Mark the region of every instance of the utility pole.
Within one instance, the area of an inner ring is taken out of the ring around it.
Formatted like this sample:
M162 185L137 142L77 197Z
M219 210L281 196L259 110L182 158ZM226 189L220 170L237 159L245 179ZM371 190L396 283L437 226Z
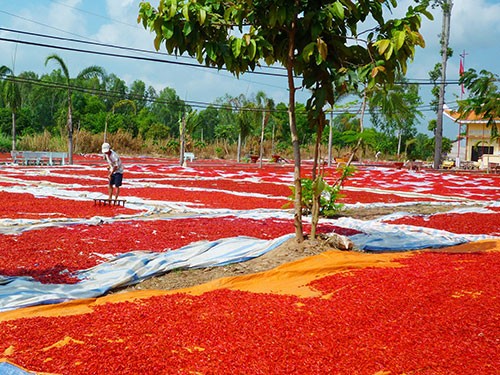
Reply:
M461 137L462 125L461 121L457 121L458 125L458 130L457 143L458 141L457 150L456 167L460 168L460 159ZM459 76L460 79L463 74L465 69L465 59L466 55L468 55L464 49L463 52L460 56L461 57L460 64L459 72L460 78ZM461 85L460 100L462 100L464 92L464 86L463 84Z
M186 119L185 112L183 112L182 116L179 120L180 124L180 158L179 162L181 166L185 166L186 162L184 158L185 148L185 139L186 123Z
M435 170L440 168L442 155L443 121L443 112L445 88L446 76L446 69L448 57L448 49L450 29L451 12L453 4L452 0L443 0L441 6L443 13L443 20L441 38L440 45L441 43L441 54L442 58L441 69L441 79L439 93L439 97L437 119L435 137L435 143L434 162L433 166Z

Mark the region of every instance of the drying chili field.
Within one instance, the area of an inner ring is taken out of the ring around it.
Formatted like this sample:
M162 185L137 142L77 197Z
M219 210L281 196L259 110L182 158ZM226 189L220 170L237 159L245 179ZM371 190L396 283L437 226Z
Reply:
M321 220L319 231L327 235L334 233L347 237L357 246L357 251L332 250L261 273L223 279L187 289L171 291L145 291L109 294L114 289L181 268L215 267L255 258L282 245L294 234L293 217L288 198L293 180L293 166L286 164L240 164L230 161L198 160L182 168L173 160L150 158L122 158L126 169L121 197L127 200L126 206L95 206L93 199L107 197L105 162L97 155L77 156L73 166L12 166L7 154L0 157L0 373L99 374L498 374L500 370L500 176L495 174L410 171L361 165L347 183L341 199L347 209L390 207L392 214L364 221L345 217ZM407 213L404 208L417 205L440 207L435 214L421 215ZM334 168L326 168L327 180L333 182L339 176ZM307 176L311 167L304 163L303 174ZM304 231L310 231L306 217Z

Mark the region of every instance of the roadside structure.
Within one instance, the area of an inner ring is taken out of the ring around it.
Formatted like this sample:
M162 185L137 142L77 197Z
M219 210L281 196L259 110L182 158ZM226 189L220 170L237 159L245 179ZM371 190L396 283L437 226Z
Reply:
M480 163L483 169L488 168L491 163L498 165L500 164L500 138L496 139L491 139L491 126L497 126L497 133L500 133L500 118L496 118L494 124L487 126L488 120L480 115L471 112L464 116L459 112L452 109L445 105L443 114L458 124L458 134L460 137L465 133L465 157L464 162L476 162Z

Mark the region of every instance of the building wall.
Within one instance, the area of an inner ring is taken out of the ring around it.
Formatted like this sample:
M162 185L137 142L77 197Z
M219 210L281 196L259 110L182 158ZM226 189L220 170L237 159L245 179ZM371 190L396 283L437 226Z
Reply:
M496 155L500 154L500 140L491 140L491 127L487 127L485 123L481 124L472 123L466 124L467 128L466 137L466 151L465 160L472 161L470 160L476 161L484 154L492 154ZM496 124L498 132L500 135L500 125Z

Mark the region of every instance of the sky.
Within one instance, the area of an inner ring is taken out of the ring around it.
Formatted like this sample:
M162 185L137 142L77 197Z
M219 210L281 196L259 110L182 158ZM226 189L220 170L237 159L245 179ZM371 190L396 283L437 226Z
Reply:
M156 53L153 46L154 35L137 23L137 18L140 0L0 0L0 38L10 39L15 41L0 40L0 64L10 67L17 74L27 71L32 71L40 75L51 72L57 66L49 64L45 66L45 57L55 53L63 58L72 78L87 66L96 65L103 67L108 74L113 73L130 85L134 80L141 80L158 91L166 87L173 88L179 97L195 108L204 106L227 94L234 96L242 94L251 97L262 90L277 103L288 101L287 82L285 77L246 73L238 79L229 73L199 66L195 60L167 55L164 49ZM500 0L454 0L451 19L450 46L455 52L448 62L447 79L457 81L459 74L460 55L465 51L464 69L486 70L500 75ZM435 9L433 21L423 19L421 32L426 42L426 48L417 48L415 59L409 66L407 76L411 80L428 80L428 73L441 59L439 52L439 36L441 31L442 17L440 9ZM88 54L51 48L55 45L83 49L93 49L110 53L156 58L171 61L167 63ZM431 85L421 85L420 91L424 104L422 108L423 116L417 130L431 136L427 129L427 123L436 116L429 108ZM66 41L36 37L4 30L6 29L94 42L121 47L140 49L141 51L105 48ZM447 85L445 101L451 108L455 107L461 93L459 85ZM445 118L444 123L444 136L456 139L458 126ZM412 0L400 0L394 16L402 15L410 5L416 5ZM297 100L304 103L310 95L307 91L298 91ZM26 45L26 41L41 43L49 46ZM152 0L151 4L156 7L160 0ZM267 68L259 72L270 72Z

